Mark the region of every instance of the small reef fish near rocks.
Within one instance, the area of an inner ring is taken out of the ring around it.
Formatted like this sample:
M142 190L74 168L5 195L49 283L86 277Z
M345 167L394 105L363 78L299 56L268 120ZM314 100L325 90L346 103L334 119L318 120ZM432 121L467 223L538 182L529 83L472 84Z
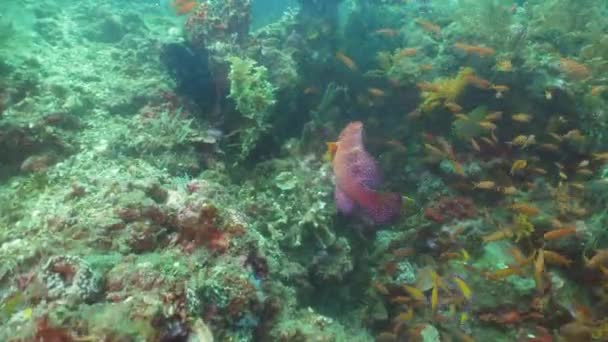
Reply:
M364 216L376 224L382 224L389 223L399 215L402 200L400 194L385 192L380 192L376 190L380 185L381 181L380 173L375 160L365 149L363 143L363 124L359 122L351 122L342 131L337 142L332 146L335 150L333 161L333 169L335 177L335 200L338 210L345 215L355 214L359 209Z

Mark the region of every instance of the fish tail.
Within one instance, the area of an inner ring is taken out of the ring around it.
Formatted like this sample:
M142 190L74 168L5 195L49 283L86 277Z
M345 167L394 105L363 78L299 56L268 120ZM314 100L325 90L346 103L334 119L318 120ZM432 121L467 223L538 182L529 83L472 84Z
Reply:
M384 192L386 193L375 193L371 194L369 200L363 206L368 216L377 224L383 224L391 222L399 216L402 205L402 197L396 193Z

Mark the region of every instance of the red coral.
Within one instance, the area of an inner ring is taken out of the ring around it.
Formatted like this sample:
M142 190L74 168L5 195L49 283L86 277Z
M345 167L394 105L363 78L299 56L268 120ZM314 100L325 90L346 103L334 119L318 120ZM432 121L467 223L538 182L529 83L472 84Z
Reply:
M229 248L229 232L226 226L222 226L218 209L211 205L202 205L197 211L193 206L189 206L181 210L177 216L177 224L179 231L178 240L188 251L197 246L204 246L213 251L223 253Z
M37 320L36 325L36 332L35 336L34 341L55 342L68 342L75 341L73 337L66 329L62 328L57 328L49 326L49 321L47 315Z
M425 209L424 214L426 218L435 222L440 223L455 220L469 219L474 217L478 214L473 201L471 198L459 196L460 197L441 197L432 205Z

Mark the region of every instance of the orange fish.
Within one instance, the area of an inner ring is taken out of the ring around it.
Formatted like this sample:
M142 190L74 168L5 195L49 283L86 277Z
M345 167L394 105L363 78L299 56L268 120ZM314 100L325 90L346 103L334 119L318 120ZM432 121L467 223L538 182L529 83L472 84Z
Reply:
M354 213L356 209L362 210L366 217L376 224L388 223L397 217L400 213L402 199L400 195L396 193L380 192L376 190L381 185L380 174L375 160L365 149L363 143L363 124L359 122L351 122L341 133L336 144L337 148L333 160L333 169L335 177L335 201L339 211L347 215Z
M405 57L411 57L416 55L418 51L418 49L416 48L402 48L404 49L400 50L399 55Z
M373 96L376 97L381 97L385 96L385 92L382 90L378 88L369 87L371 88L367 88L368 93Z
M545 270L545 266L544 249L540 248L536 254L536 258L534 262L534 278L536 285L537 290L540 292L544 289L544 277L543 275Z
M546 240L553 240L561 238L565 236L571 235L576 233L577 231L576 227L568 227L566 228L560 228L548 231L544 233L543 238Z
M353 71L357 71L358 69L357 65L356 64L351 58L340 52L337 52L335 55L336 58L349 69Z
M395 29L387 28L383 28L375 31L374 32L375 34L380 35L391 38L396 37L398 34L399 36L399 31Z
M483 46L473 45L462 43L458 43L454 44L455 48L460 50L468 54L475 54L481 57L485 57L493 55L495 52L495 50L491 48Z
M539 214L540 210L537 208L531 205L523 203L513 203L509 208L514 211L521 214L528 216L534 216Z
M508 267L506 268L497 270L492 272L488 272L484 274L485 277L492 280L501 280L507 277L521 273L521 268L519 267Z
M569 267L572 263L573 261L566 257L556 252L548 250L544 250L544 256L545 262L551 264L561 266Z
M416 23L421 26L422 29L430 33L432 33L438 35L441 33L441 27L427 20L423 19L418 19L417 18Z
M194 0L173 0L171 4L177 15L183 15L187 14L193 10L198 4L198 2Z
M474 75L467 75L465 79L470 84L477 88L486 90L491 88L492 84L490 81L486 80Z

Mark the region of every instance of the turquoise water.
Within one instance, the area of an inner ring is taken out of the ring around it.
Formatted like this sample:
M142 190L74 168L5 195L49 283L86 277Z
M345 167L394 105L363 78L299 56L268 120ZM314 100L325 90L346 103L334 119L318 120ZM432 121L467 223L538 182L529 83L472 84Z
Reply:
M597 0L289 0L4 1L0 5L0 341L608 341L606 294L608 259L607 211L608 2Z

